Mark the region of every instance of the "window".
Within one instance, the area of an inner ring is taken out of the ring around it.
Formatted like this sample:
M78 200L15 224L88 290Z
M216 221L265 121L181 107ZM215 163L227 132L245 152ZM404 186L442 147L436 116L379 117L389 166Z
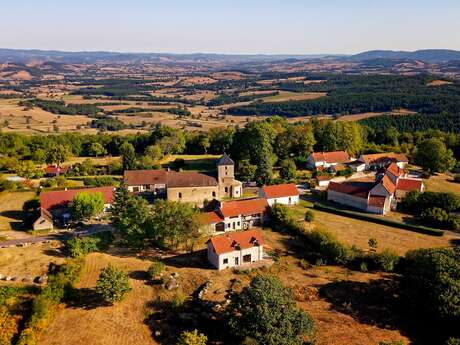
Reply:
M251 262L251 254L246 254L248 255L244 255L243 258L243 263L247 263Z
M291 197L289 197L288 202L290 205L291 203Z
M228 264L228 258L224 258L226 259L223 259L223 264Z
M212 193L212 197L216 197L216 193L214 190Z
M225 187L225 193L228 193L228 187Z
M240 226L240 221L239 222L238 220L237 225Z
M178 196L181 200L182 196L182 193L180 192L178 194Z

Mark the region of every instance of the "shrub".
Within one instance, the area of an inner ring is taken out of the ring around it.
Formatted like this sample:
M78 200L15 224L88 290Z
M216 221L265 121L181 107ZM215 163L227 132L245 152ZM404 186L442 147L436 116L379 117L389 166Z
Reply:
M67 241L67 250L70 256L74 258L81 257L89 253L93 252L106 250L113 240L113 234L108 231L103 232L99 233L93 235L82 238L73 238Z
M113 266L109 264L109 265L102 270L100 274L97 282L96 287L97 292L101 294L105 301L112 303L123 300L125 294L131 290L128 277L126 273Z
M304 234L304 240L307 248L307 253L312 256L313 259L319 259L330 264L345 264L352 260L355 256L353 250L349 247L343 244L331 233L323 229L315 229Z
M314 214L313 211L309 210L307 210L305 214L305 221L309 222L313 222L315 217L314 218Z
M276 203L270 209L270 220L272 224L273 230L284 232L284 231L291 232L297 230L296 222L295 222L293 214L291 209L285 205Z
M177 343L177 345L206 345L207 343L207 337L203 334L199 333L196 329L192 331L184 331L181 335Z
M452 337L447 340L446 345L460 345L460 339L458 338L454 338Z
M173 169L177 171L178 171L184 167L185 165L185 160L181 158L176 158L171 164Z
M163 271L165 267L165 265L163 262L156 260L150 266L147 271L150 278L150 279L154 279L159 276L160 276Z
M456 174L454 177L454 181L457 183L460 183L460 174Z
M444 228L454 230L458 228L458 224L455 217L449 215L446 211L438 207L434 207L429 209L424 210L421 214L421 219L425 222L432 226Z
M381 253L377 254L376 258L376 262L379 268L380 269L384 271L389 272L393 271L400 259L399 255L394 251L390 249L386 248Z
M0 330L1 328L0 337L0 345L7 345L12 344L13 337L15 336L18 331L18 320L12 316L6 307L0 306Z

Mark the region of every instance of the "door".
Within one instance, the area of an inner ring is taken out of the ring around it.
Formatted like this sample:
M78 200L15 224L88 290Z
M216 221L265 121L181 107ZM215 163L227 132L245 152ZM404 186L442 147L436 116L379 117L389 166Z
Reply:
M234 260L235 267L236 266L240 265L239 264L239 257L235 257Z

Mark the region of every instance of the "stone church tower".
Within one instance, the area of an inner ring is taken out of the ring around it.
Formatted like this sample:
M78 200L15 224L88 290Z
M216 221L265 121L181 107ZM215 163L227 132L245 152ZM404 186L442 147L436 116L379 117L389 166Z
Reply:
M218 179L219 189L219 198L223 198L228 197L233 198L242 197L242 182L235 180L234 171L234 163L232 159L225 153L218 161L217 164Z

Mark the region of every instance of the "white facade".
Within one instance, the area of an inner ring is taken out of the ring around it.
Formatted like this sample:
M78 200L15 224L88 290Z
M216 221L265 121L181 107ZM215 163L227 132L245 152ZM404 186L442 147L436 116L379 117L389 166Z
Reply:
M339 192L332 190L328 190L327 195L327 200L336 202L340 204L346 205L359 209L366 211L368 207L368 202L367 198L362 198L358 197L348 194Z
M127 186L128 191L131 192L139 192L152 191L156 194L164 193L166 190L166 185L164 184L157 184L153 185L133 185Z
M223 253L219 255L215 252L211 242L208 242L207 255L208 253L208 259L211 264L219 270L222 270L227 268L236 267L263 259L263 245L255 246L248 248L240 250L236 250L231 252Z
M268 205L271 207L274 204L279 203L277 204L291 205L295 205L299 203L299 195L292 195L294 196L289 196L274 198L267 198Z

